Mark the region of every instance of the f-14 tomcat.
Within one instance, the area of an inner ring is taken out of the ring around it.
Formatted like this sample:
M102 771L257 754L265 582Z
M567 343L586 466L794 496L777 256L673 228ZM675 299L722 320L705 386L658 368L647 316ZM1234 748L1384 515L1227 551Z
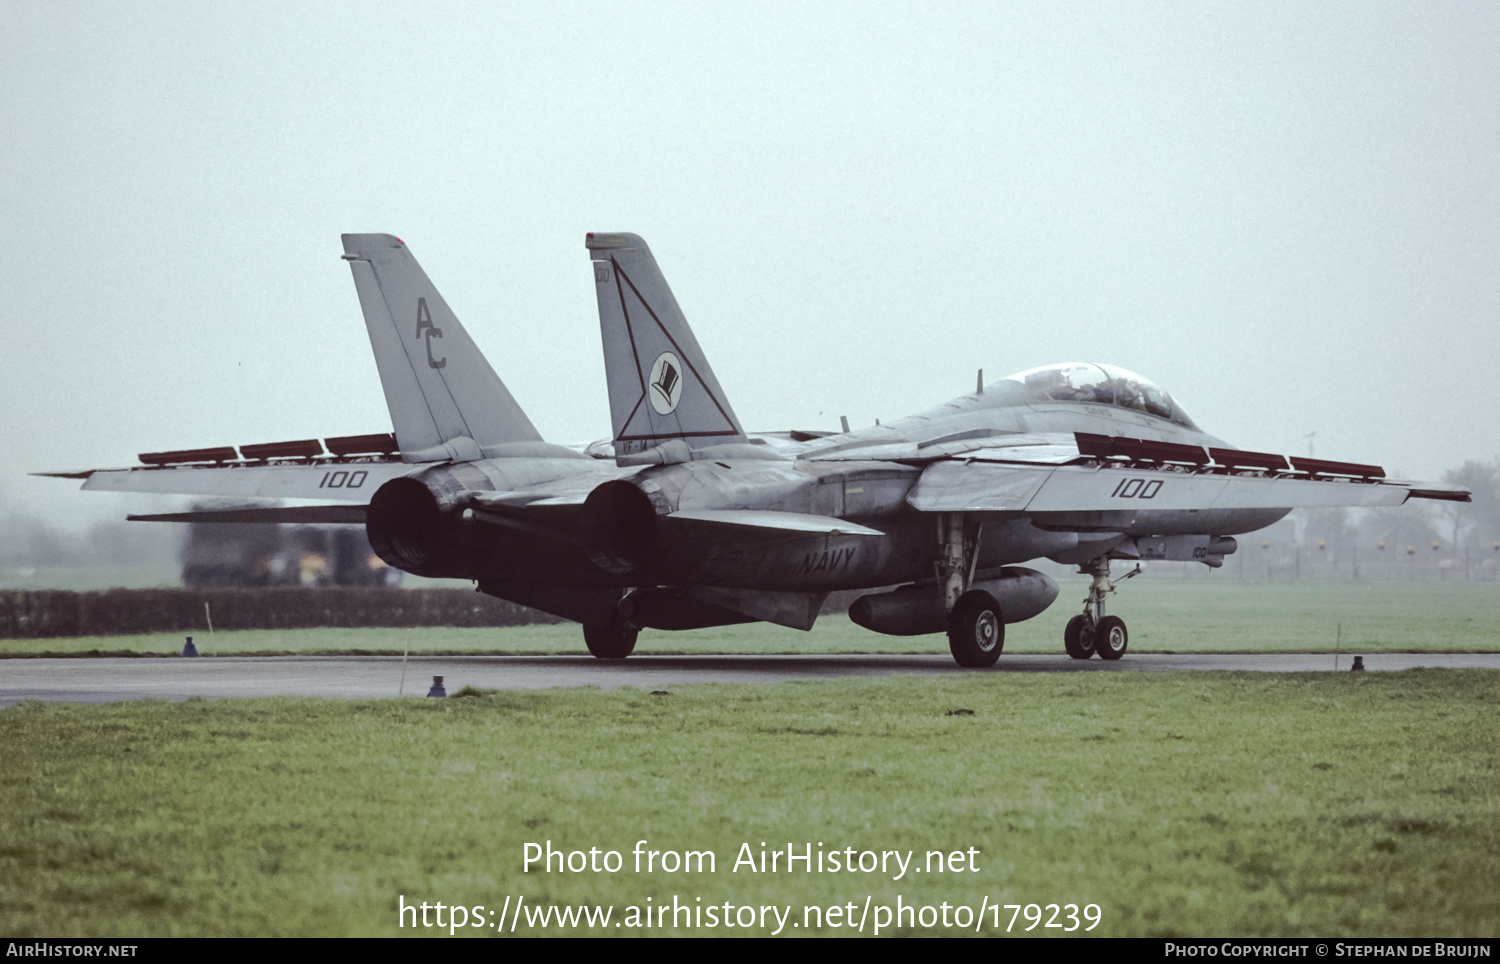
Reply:
M911 417L853 432L748 435L738 419L645 242L633 234L598 234L586 236L596 284L613 426L612 441L580 450L544 442L401 240L381 233L342 236L395 431L384 434L144 454L139 468L53 474L86 478L84 489L329 500L333 504L131 516L142 521L362 522L375 552L392 567L423 576L471 579L483 592L580 622L589 651L607 660L630 655L642 628L676 630L763 620L809 630L830 590L873 589L849 610L854 622L877 632L904 636L946 632L955 661L967 667L992 666L1002 651L1005 624L1037 616L1059 595L1052 578L1016 564L1045 557L1092 576L1084 608L1067 624L1063 648L1074 659L1120 659L1129 644L1125 623L1105 610L1113 561L1186 560L1216 567L1237 548L1233 535L1261 529L1302 506L1386 506L1420 498L1468 501L1458 487L1388 480L1379 467L1243 451L1203 432L1173 398L1143 377L1108 365L1073 363L1027 370Z

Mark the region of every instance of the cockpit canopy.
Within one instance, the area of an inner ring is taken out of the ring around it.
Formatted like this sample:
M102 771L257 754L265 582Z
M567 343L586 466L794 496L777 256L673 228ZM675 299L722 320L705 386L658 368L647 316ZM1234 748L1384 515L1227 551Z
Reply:
M1080 402L1111 405L1161 418L1195 431L1200 431L1194 422L1168 394L1150 381L1134 373L1114 366L1090 363L1064 363L1035 368L1008 376L1006 380L1017 382L1025 386L1037 401Z

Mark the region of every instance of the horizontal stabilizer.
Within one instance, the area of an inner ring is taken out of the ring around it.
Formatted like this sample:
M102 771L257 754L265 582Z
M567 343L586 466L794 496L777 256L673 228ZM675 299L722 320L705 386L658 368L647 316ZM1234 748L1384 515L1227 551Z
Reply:
M325 505L316 506L249 508L192 511L188 512L127 516L127 521L207 523L338 524L365 524L367 505Z
M686 510L672 513L666 518L677 521L738 528L744 530L761 530L767 534L810 534L884 536L883 532L841 519L809 514L762 510Z

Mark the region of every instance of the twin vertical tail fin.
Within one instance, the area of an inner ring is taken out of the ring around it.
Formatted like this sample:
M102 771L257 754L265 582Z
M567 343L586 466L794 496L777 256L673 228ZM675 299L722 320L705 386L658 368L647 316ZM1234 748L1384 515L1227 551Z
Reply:
M585 241L593 261L617 461L622 465L688 461L696 450L749 442L646 243L637 235L625 233L589 233Z
M402 457L406 462L465 461L508 454L536 454L542 439L400 238L385 234L346 234L341 237L354 279Z

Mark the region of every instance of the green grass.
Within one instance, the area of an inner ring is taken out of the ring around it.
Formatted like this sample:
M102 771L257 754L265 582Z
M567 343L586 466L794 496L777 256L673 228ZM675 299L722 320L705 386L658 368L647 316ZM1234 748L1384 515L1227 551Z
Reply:
M1333 652L1337 644L1344 652L1437 651L1500 651L1500 585L1475 583L1285 584L1160 580L1145 578L1128 581L1110 601L1110 611L1127 619L1132 652ZM943 636L900 638L870 633L840 616L828 616L810 634L762 623L674 633L645 630L636 649L638 653L947 653ZM408 637L405 629L329 629L193 633L200 651L224 655L283 653L401 653ZM416 628L410 634L412 653L584 653L579 627L565 624L498 629ZM121 653L176 655L184 643L181 632L137 636L0 640L0 655ZM1043 616L1007 627L1006 653L1060 653L1063 626L1080 608L1087 586L1077 577L1065 582L1059 599Z
M0 931L21 936L397 935L397 899L500 908L508 894L536 905L589 902L624 907L666 901L794 906L871 901L875 904L1098 903L1104 918L1095 935L1493 936L1500 911L1500 810L1494 724L1500 692L1488 671L1421 671L1362 674L1117 674L997 676L680 687L663 696L635 690L488 693L453 700L140 702L108 705L24 704L1 711ZM752 874L730 870L741 843L883 850L978 849L979 873L910 875L898 883L878 874ZM549 841L562 850L620 850L627 861L620 874L521 873L522 844ZM630 850L639 839L658 849L710 849L718 855L717 874L631 873Z

